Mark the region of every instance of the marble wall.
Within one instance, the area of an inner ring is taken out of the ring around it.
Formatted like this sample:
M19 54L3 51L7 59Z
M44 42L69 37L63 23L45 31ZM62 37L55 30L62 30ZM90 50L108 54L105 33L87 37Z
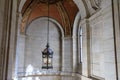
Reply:
M26 34L21 34L19 40L20 38L19 45L19 71L22 72L20 71L25 71L26 67L30 64L34 67L35 71L38 70L42 70L42 51L46 48L47 40L47 18L46 20L42 20L38 18L38 19L35 20L30 24L26 30ZM61 67L62 63L61 61L62 57L62 51L61 53L62 49L61 47L62 45L62 37L59 29L54 23L50 22L49 35L49 40L50 48L54 51L53 56L53 70L57 71L61 70L62 66Z
M25 72L28 65L32 65L34 68L33 72L40 71L40 72L45 70L42 69L42 51L46 48L47 38L47 19L42 18L38 18L30 23L27 28L25 34L20 34L18 40L19 38L18 47L18 67L18 76L23 76L25 75L24 71ZM61 72L59 73L64 72L72 73L72 55L72 38L68 36L66 37L62 37L64 36L62 32L57 25L52 22L50 22L49 35L50 48L54 51L53 58L53 67L52 71L50 68L51 75L53 71L54 72L56 73L60 71ZM74 78L69 77L65 76L68 78L65 78L63 77L59 79L66 80L64 79L74 80ZM54 77L50 77L51 79L55 79ZM58 77L55 78L58 79ZM45 71L46 73L46 70ZM44 80L44 77L43 78Z
M114 44L113 23L112 12L111 1L109 0L109 4L107 1L103 1L102 8L102 9L95 14L89 18L90 26L90 40L91 48L90 46L91 52L91 56L90 54L91 60L91 74L93 77L97 77L101 79L104 78L106 80L116 80L116 75L115 58L115 51Z

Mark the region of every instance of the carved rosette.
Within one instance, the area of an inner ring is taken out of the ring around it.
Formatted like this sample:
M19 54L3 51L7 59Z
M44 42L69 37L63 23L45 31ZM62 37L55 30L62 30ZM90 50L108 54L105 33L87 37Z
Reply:
M92 8L96 10L99 9L103 0L90 0Z
M96 5L100 6L102 1L103 0L94 0L96 4Z

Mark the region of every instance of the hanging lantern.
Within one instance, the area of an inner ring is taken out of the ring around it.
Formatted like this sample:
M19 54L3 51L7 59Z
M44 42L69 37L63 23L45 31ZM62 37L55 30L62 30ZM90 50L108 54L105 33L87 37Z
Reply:
M52 48L51 50L48 43L46 47L46 48L42 53L42 60L43 58L42 62L43 60L42 65L42 69L52 69L53 67L52 63L53 53Z
M52 69L53 67L52 63L53 53L52 49L50 49L49 44L49 2L50 4L49 0L47 0L48 6L48 22L47 26L48 24L47 29L47 42L46 49L44 49L44 51L42 53L42 69Z

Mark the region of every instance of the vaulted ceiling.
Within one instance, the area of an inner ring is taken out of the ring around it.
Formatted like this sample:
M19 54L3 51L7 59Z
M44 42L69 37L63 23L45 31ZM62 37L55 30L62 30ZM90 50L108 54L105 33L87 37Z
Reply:
M62 26L65 33L65 35L71 35L71 31L74 21L76 15L79 10L73 0L50 0L51 5L50 3L49 8L49 15L50 15L49 17L55 20ZM48 15L48 6L46 2L48 0L27 0L23 7L21 12L23 17L22 22L21 28L21 32L25 32L26 26L31 23L31 21L37 18L42 17L47 17Z
M75 18L78 12L80 13L80 15L81 19L90 17L92 15L97 11L101 8L100 7L102 0L49 0L50 3L50 10L49 8L50 18L51 18L57 21L62 27L64 31L65 35L71 35ZM20 11L22 15L22 17L21 28L20 28L22 33L25 33L26 27L27 26L31 23L34 19L42 17L47 17L48 15L48 7L47 2L48 0L29 0L23 1L25 0L20 0L21 3L24 2L24 6L23 4L22 9L20 6Z

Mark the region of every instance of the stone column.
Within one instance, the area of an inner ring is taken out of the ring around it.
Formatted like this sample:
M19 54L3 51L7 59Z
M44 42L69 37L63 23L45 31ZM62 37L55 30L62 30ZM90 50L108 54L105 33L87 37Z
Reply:
M72 38L70 37L65 37L64 40L64 47L63 45L64 49L63 60L63 71L66 72L72 72L72 63L73 65L72 58Z
M113 6L112 4L113 14L113 22L114 30L114 34L115 42L114 40L115 44L115 57L116 71L116 80L120 80L120 0L112 0Z
M23 74L25 72L25 64L24 66L25 62L24 63L25 56L24 58L25 52L25 35L24 34L20 34L19 37L18 45L17 49L18 47L17 52L18 56L17 54L18 58L18 73L23 73L22 74L20 74L21 76L25 75ZM16 64L16 66L17 66L17 65ZM18 76L19 76L19 75L18 75Z
M61 55L61 59L60 57L61 62L60 67L61 65L60 71L64 71L64 65L63 67L64 61L64 37L62 35L61 42L62 42L61 49L62 47Z
M3 22L3 26L2 33L3 31L2 36L2 48L3 58L2 63L3 61L2 70L2 79L0 80L8 80L12 79L12 70L14 61L15 47L15 43L16 37L15 39L16 35L16 11L17 1L15 1L5 0L5 3L3 2L4 3L0 2L2 3L4 7L4 11L2 11L4 15L2 16L4 16L3 19L4 17ZM13 4L15 4L14 7L13 6L12 8Z
M78 36L73 36L72 39L72 45L73 53L72 51L73 59L73 72L78 72L78 67L81 67L79 66L80 60L78 59L81 59L77 57L80 56L78 50L78 44L79 46L78 40ZM80 72L80 71L79 70L79 72Z
M81 21L81 25L80 25L82 28L82 57L81 55L82 59L82 75L87 76L87 78L90 74L90 47L89 34L89 28L88 21L85 19Z
M2 49L2 42L3 38L2 37L3 33L4 21L4 9L5 5L3 4L5 4L5 0L3 1L4 0L0 0L0 19L1 17L0 24L0 80L2 80L2 73L3 75L2 68L3 64L2 63L3 58Z

